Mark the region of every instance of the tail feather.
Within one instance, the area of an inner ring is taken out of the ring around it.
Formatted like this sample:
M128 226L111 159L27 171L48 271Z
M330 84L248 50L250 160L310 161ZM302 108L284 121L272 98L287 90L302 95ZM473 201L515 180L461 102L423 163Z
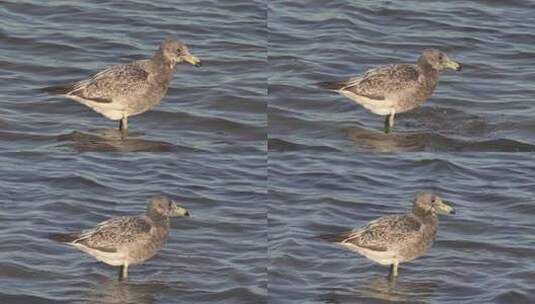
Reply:
M318 236L318 238L325 241L334 243L338 243L343 241L347 239L352 235L353 231L346 231L348 232L344 232L335 234L330 234L322 235Z
M55 241L60 242L66 243L70 243L74 241L79 238L79 234L77 233L57 233L49 235L49 238Z
M343 80L345 81L333 81L321 82L317 84L319 87L330 90L339 90L343 88L347 85L347 81Z
M70 92L74 89L76 83L69 83L67 84L60 85L54 86L46 87L42 89L45 92L53 94L66 94Z

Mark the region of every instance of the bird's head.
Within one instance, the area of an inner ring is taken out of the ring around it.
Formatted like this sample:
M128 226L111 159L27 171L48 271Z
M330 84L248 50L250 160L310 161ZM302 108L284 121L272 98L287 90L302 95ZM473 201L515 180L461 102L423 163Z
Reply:
M160 45L160 50L163 56L166 60L175 64L186 62L197 67L201 67L201 62L199 58L191 54L188 48L185 44L178 40L173 38L168 38Z
M422 192L418 192L413 202L413 213L418 214L434 214L438 213L449 214L455 214L455 210L450 203L443 201L438 195L433 192L429 191L424 191Z
M189 211L185 208L177 205L174 201L167 197L162 195L158 195L151 198L148 205L147 210L147 214L150 216L166 217L170 217L189 216Z
M437 49L432 48L430 49L425 49L422 53L422 58L434 68L434 69L439 71L448 68L457 71L461 71L462 67L460 63L453 60L449 58L447 54Z

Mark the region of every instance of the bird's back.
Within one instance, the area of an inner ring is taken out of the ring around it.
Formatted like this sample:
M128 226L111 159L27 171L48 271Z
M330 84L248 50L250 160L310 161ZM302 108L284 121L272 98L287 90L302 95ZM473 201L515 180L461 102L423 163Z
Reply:
M110 219L99 224L95 227L78 233L57 234L50 236L54 240L71 244L81 250L84 251L109 264L121 264L109 261L122 260L126 260L130 264L134 264L139 263L151 257L165 244L168 234L168 228L164 225L160 225L153 223L151 219L145 216L137 217L119 217Z
M385 115L392 109L399 113L409 110L423 103L432 93L436 85L435 79L429 79L428 75L425 75L417 65L411 64L395 64L382 66L368 70L364 74L341 81L319 83L320 86L328 89L337 91L365 107L376 114Z
M131 63L114 65L95 74L86 79L66 84L44 88L44 91L55 94L60 94L86 105L98 112L111 119L120 119L124 114L130 116L142 113L148 110L159 103L167 91L169 83L174 73L174 68L167 67L164 65L156 65L151 59L135 61Z
M385 264L389 264L394 258L401 262L409 261L423 254L431 245L434 239L434 234L433 230L436 231L436 227L429 227L421 222L414 214L407 214L405 215L394 215L384 216L370 222L366 225L360 228L332 235L321 236L321 238L331 242L339 243L341 245L366 256L371 259L380 262L385 259Z

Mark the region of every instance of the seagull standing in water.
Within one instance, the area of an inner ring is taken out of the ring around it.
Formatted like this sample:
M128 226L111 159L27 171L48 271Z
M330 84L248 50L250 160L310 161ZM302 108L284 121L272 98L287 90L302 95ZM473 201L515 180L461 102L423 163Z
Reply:
M324 82L318 83L320 87L338 92L354 101L375 114L385 116L385 133L389 133L394 125L394 117L396 113L406 112L419 106L427 100L432 94L439 81L439 72L447 68L458 71L462 68L461 64L449 58L447 54L437 49L425 49L416 64L397 64L382 66L368 70L364 74L341 81Z
M128 216L112 218L97 225L93 228L79 232L52 234L51 239L73 246L82 251L111 266L119 266L119 281L126 280L128 276L128 265L139 264L155 255L160 248L166 243L170 229L169 217L190 216L186 208L177 206L175 202L164 196L156 196L150 199L145 215L138 216Z
M400 263L411 261L423 255L433 244L438 228L438 222L437 213L455 214L455 209L433 192L418 192L412 204L412 212L408 214L384 216L370 222L364 227L341 233L321 236L318 238L341 245L352 251L360 254L373 261L382 265L390 265L390 278L398 277L398 267Z
M127 121L128 117L144 113L159 103L166 93L170 82L174 74L176 65L184 62L200 67L202 62L195 56L190 53L186 45L178 40L169 37L160 46L151 59L135 61L129 64L123 64L112 66L86 79L71 83L44 88L45 92L62 95L87 106L111 120L120 120L119 130L126 132L128 127Z

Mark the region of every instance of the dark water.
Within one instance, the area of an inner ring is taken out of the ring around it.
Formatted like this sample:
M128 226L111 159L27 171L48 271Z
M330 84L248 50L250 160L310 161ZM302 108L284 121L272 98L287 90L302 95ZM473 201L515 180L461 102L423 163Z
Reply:
M267 230L265 210L266 188L266 75L263 70L266 60L266 4L260 1L0 1L0 101L0 193L0 303L263 303L267 296ZM49 85L83 78L112 64L125 63L150 56L166 36L175 36L185 42L193 53L203 60L203 67L198 69L188 65L179 66L166 97L150 112L129 119L130 135L125 139L116 131L117 124L70 100L41 93L39 89ZM190 209L192 217L173 220L168 244L153 258L141 265L130 267L130 282L121 285L116 281L117 269L106 265L74 249L47 240L48 233L87 228L110 217L142 213L150 196L159 193L169 195ZM169 152L165 153L105 153L114 152Z
M532 154L516 153L488 154L481 151L508 152L533 151L535 146L533 105L535 72L533 23L528 21L535 10L533 2L521 1L270 1L269 88L269 182L268 209L270 266L268 278L270 301L277 303L533 303L535 287L534 193L535 159ZM315 236L354 228L382 215L407 211L415 191L430 188L456 204L458 215L451 217L442 217L437 242L427 255L400 268L400 277L394 284L386 280L387 269L343 249L317 240ZM355 75L380 64L415 61L421 50L428 47L439 47L464 64L462 73L446 72L433 96L420 108L397 116L394 133L388 135L382 134L383 118L370 113L342 96L319 89L315 84L320 81ZM376 152L397 152L391 155Z
M535 227L533 220L535 213L535 201L533 197L535 166L535 156L526 154L449 155L428 153L384 155L321 154L302 151L270 154L268 211L270 260L269 273L269 296L272 303L535 303ZM457 211L457 215L441 217L437 239L432 249L424 256L410 263L400 264L400 278L393 284L386 280L387 268L373 263L347 250L314 238L319 234L334 233L362 225L370 220L386 214L405 213L410 207L410 202L415 192L424 189L431 189L441 194L444 199L452 201Z
M107 154L95 153L79 155L67 154L47 155L35 152L25 152L0 155L2 181L0 185L2 192L0 220L0 298L2 303L236 303L265 302L267 277L265 270L267 259L265 200L265 162L263 156L244 156L239 159L203 153L182 153L180 158L170 153ZM116 281L117 268L108 266L74 249L46 239L50 233L87 228L110 217L143 213L150 196L159 193L167 194L190 210L191 217L173 219L168 243L157 255L143 264L129 267L129 283L121 284Z
M214 152L229 151L265 151L266 105L266 75L263 71L266 59L266 7L262 1L168 1L69 1L59 2L25 1L0 1L0 41L2 48L0 55L0 79L2 106L0 110L0 150L120 151L178 151L189 150ZM167 36L174 36L185 42L193 53L203 60L203 67L199 69L186 64L179 65L167 95L153 111L128 119L132 135L126 142L116 142L118 122L109 120L80 104L57 96L50 96L39 91L43 86L82 79L110 65L149 57Z
M321 1L275 1L270 1L270 36L269 61L272 73L269 80L269 108L270 146L275 150L293 150L308 149L353 151L535 151L535 112L533 107L535 74L534 58L535 26L531 21L535 7L534 1ZM433 95L422 107L397 116L394 133L386 137L382 132L383 118L369 112L345 97L317 88L317 82L359 74L372 67L384 64L416 61L421 51L428 47L438 47L465 65L463 71L458 73L450 71L443 73L439 84Z
M534 303L535 285L535 154L519 152L535 151L535 64L535 26L532 21L535 8L533 1L259 1L128 0L124 1L0 1L0 303L396 303ZM40 92L41 87L83 78L110 65L149 57L168 35L180 38L203 62L203 68L180 65L164 100L152 111L130 118L128 138L116 131L118 125L76 102ZM428 255L400 267L400 277L395 283L385 280L387 269L343 249L317 240L314 236L355 227L384 214L405 212L416 190L433 189L455 204L459 214L442 218L437 240ZM433 96L420 108L397 116L393 134L382 134L383 120L345 98L316 87L315 82L353 75L380 64L414 61L425 47L439 47L464 64L462 73L446 72ZM87 228L109 217L142 213L151 194L167 194L191 210L191 218L173 219L169 242L152 260L130 268L129 283L117 283L115 270L74 249L47 240L49 233Z

